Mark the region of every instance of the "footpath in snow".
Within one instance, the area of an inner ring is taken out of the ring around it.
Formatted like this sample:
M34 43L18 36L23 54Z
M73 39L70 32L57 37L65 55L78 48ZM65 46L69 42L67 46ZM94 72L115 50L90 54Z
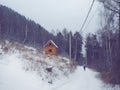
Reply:
M57 80L52 84L50 84L41 80L40 76L33 72L28 71L30 72L25 71L22 67L23 63L19 55L15 54L16 55L12 54L14 55L6 55L3 57L1 58L0 56L0 90L120 90L117 86L113 88L108 85L107 86L102 83L96 76L97 76L97 73L89 69L86 69L86 71L83 70L83 67L80 67L78 66L74 73L73 73L67 77L60 77L62 78Z

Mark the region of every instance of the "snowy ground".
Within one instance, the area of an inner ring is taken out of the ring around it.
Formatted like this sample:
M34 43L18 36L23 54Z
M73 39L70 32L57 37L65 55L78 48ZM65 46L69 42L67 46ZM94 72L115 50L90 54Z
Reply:
M46 60L49 62L46 63L51 63L49 65L56 67L54 71L55 71L55 75L57 72L58 74L56 77L52 78L48 75L46 75L45 71L41 69L46 67L44 66L39 68L34 68L34 70L26 70L26 68L24 67L31 68L28 66L31 66L31 63L32 59L31 61L27 61L27 63L30 63L30 65L26 66L25 58L21 57L23 54L16 52L12 53L9 53L5 55L0 55L0 90L120 90L119 86L113 87L113 88L108 85L103 84L103 82L97 78L98 73L95 72L89 69L86 69L86 71L83 70L83 67L78 66L75 71L70 74L70 72L69 71L69 75L64 75L64 73L63 74L60 68L59 70L59 66L64 65L62 66L67 66L62 63L59 64L61 65L55 65L60 63L56 62L54 62L50 60L48 61L49 57L48 56ZM52 79L55 81L51 84L46 81L50 79ZM35 71L38 70L41 72L39 73ZM47 76L48 78L47 80L44 76ZM41 77L40 73L42 73L43 74ZM32 67L34 67L34 64L32 64ZM37 64L37 67L40 65L40 64ZM67 72L64 70L63 70L63 72ZM36 59L37 61L37 57L35 57ZM29 60L31 58L30 56ZM61 68L64 69L65 69L66 68ZM47 65L49 64L45 64ZM50 75L52 75L51 73Z

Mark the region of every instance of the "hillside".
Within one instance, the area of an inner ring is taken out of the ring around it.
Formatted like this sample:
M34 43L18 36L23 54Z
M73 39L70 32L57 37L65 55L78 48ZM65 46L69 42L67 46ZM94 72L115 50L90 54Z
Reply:
M72 32L68 32L68 31L65 27L62 32L62 30L57 30L57 33L54 32L54 29L52 33L49 32L43 27L39 24L35 22L32 20L26 18L25 16L21 15L15 11L5 6L1 5L0 6L0 40L7 40L11 42L17 42L22 44L31 46L37 48L42 49L44 45L45 45L47 41L51 39L52 40L56 43L59 48L58 51L59 56L60 54L64 56L68 56L69 52L69 35L71 34L72 43L72 47L71 48L73 52L71 53L72 59L75 59L76 57L76 61L80 64L83 64L82 58L83 60L82 49L82 44L83 44L82 40L82 36L79 32L75 32L73 35ZM75 50L78 49L80 50Z
M110 86L103 83L98 77L99 73L97 73L89 69L88 68L85 72L83 68L84 67L77 66L76 68L70 61L70 60L64 57L56 56L52 56L46 55L43 53L39 51L34 48L26 46L16 43L10 43L7 41L6 40L6 45L7 49L0 49L0 53L1 53L0 58L0 90L43 90L67 90L65 89L74 90L81 90L79 89L86 90L119 90L119 86L111 87ZM1 48L1 42L0 44L0 48ZM51 70L49 69L52 68Z
M1 5L0 6L0 38L2 39L6 39L10 41L17 41L17 42L33 46L35 47L36 45L36 47L39 46L39 47L44 45L44 43L48 41L52 36L53 38L53 35L52 35L44 28L39 24L38 24L32 20L31 19L27 19L25 16L21 15L15 11L5 6Z
M38 74L41 78L43 80L46 82L51 83L53 83L55 79L58 79L62 76L60 75L64 76L68 76L70 73L74 72L75 68L75 67L70 61L70 60L64 57L59 56L49 55L43 54L45 53L41 50L36 49L32 47L25 46L16 42L14 43L8 42L10 41L5 41L5 45L2 47L0 47L0 48L4 48L2 49L1 50L1 57L2 55L1 59L3 59L7 57L11 57L12 55L15 56L16 60L17 58L21 58L19 59L25 64L21 67L26 71L34 72ZM13 60L9 62L15 61Z

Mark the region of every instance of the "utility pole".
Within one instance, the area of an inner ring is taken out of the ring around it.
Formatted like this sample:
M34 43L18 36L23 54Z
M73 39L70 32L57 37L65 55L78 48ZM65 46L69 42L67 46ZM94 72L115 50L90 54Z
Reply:
M76 61L77 57L77 37L76 39L76 43L75 54L74 60Z

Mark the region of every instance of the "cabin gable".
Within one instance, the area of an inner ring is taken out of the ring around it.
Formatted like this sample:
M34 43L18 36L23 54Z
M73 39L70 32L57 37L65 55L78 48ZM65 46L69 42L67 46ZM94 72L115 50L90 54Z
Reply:
M45 54L56 55L57 55L57 50L58 46L51 40L49 40L44 47L45 49Z

